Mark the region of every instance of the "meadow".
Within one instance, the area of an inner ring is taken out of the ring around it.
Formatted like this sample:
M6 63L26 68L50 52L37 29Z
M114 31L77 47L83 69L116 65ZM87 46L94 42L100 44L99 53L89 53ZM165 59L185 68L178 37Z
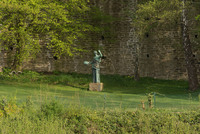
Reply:
M88 83L92 80L91 75L86 74L66 73L55 72L51 73L40 73L29 71L25 71L19 74L13 73L8 70L4 70L0 75L0 133L198 133L200 130L200 99L199 90L195 92L188 92L188 81L161 80L150 78L142 78L138 81L135 81L132 76L106 75L101 75L101 80L104 84L104 88L103 92L94 92L88 91ZM151 103L151 107L149 107L149 103Z
M165 108L183 110L194 108L199 106L200 102L200 91L194 92L188 92L188 83L185 81L161 80L150 78L142 78L138 81L136 81L130 76L108 75L102 75L101 80L104 84L104 88L103 92L94 92L88 91L88 84L92 81L91 75L85 74L68 73L64 74L59 72L55 72L50 74L46 73L41 74L36 72L29 71L25 71L21 74L12 74L11 75L9 71L0 76L0 92L1 96L13 97L17 97L17 102L24 101L27 97L31 97L35 103L41 103L46 99L50 99L54 98L61 101L67 105L80 105L86 107L97 109L107 108L108 109L118 108L127 109L135 109L142 108L141 102L144 102L146 108L148 108L148 96L151 95L152 102L155 108Z

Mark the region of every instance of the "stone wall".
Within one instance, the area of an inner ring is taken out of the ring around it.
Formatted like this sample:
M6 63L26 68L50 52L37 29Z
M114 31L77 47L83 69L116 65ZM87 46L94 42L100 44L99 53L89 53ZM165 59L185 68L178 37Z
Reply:
M102 60L101 67L101 73L106 74L134 75L135 59L135 46L138 42L137 38L136 38L134 30L131 26L131 19L126 16L125 10L131 6L134 7L136 4L135 0L130 1L118 0L107 0L103 1L93 0L93 4L101 8L105 13L115 17L116 21L111 23L107 24L111 29L112 35L106 33L102 33L101 37L92 37L94 38L89 44L94 44L97 46L95 47L89 45L85 47L87 47L88 53L83 52L80 54L73 57L62 57L61 59L55 60L52 53L45 49L43 49L43 53L39 54L37 59L31 60L27 60L24 64L24 68L39 71L50 71L57 70L65 72L91 73L91 67L83 64L85 60L91 61L94 55L92 52L100 47L101 52L108 57L104 60Z
M159 31L159 36L154 36L154 33L145 34L144 40L141 42L139 42L137 35L134 29L131 25L131 18L129 18L126 11L129 10L133 10L137 3L137 0L106 0L102 1L98 0L92 0L93 4L99 7L103 11L108 14L113 16L117 19L114 22L107 24L110 28L111 34L102 33L101 37L93 37L89 44L95 44L94 46L90 45L85 45L88 52L82 52L81 54L70 57L64 56L60 59L56 59L50 51L44 48L42 51L44 53L38 54L37 59L28 59L24 62L23 67L25 69L40 71L50 72L55 71L70 72L85 73L91 73L91 66L84 65L83 63L85 60L90 61L93 57L93 51L99 48L102 52L107 58L102 60L101 67L101 73L104 74L133 75L138 71L141 77L149 77L165 79L187 79L187 75L185 66L184 55L181 45L181 35L180 30L174 31ZM200 36L198 32L191 32L191 40L194 46L198 46ZM1 65L9 66L10 61L9 58L13 54L4 53L4 58L0 62L5 62ZM195 56L199 75L200 77L200 69L199 65L200 59L198 48L194 48ZM82 43L84 44L84 40Z

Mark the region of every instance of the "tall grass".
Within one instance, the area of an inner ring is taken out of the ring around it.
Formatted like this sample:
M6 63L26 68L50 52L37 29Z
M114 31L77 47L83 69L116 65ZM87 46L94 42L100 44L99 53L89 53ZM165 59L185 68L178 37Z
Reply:
M155 133L177 133L182 134L199 133L200 127L200 110L193 111L181 112L172 112L168 110L152 109L148 111L134 110L135 111L119 110L93 110L75 105L67 107L67 108L58 101L53 99L49 101L43 102L38 108L34 108L30 103L26 102L22 105L16 105L13 101L7 100L7 105L2 101L6 99L1 99L1 111L3 111L3 116L0 117L0 133L5 134L21 133L34 134L46 134L79 133L109 133L113 134L120 133L142 133L146 134ZM8 111L12 109L12 107L19 109L18 112L14 111ZM9 110L4 110L9 105Z

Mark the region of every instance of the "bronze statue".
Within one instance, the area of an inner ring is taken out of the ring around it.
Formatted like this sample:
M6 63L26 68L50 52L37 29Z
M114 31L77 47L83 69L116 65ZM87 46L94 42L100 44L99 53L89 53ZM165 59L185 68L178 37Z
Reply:
M103 56L100 50L96 51L94 51L95 56L94 57L92 61L91 62L85 61L84 60L84 64L89 65L87 64L92 64L92 68L93 78L93 83L100 83L100 65L101 59Z

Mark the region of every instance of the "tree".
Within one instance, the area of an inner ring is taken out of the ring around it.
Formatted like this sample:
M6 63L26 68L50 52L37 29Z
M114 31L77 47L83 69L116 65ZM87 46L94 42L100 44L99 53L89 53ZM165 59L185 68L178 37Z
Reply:
M182 18L182 35L183 33L182 39L185 55L186 66L188 75L189 87L190 90L193 91L197 90L199 86L197 75L197 70L195 64L195 62L193 56L192 48L190 39L188 30L188 26L187 13L188 13L187 9L185 5L186 4L186 0L183 0Z
M76 44L77 40L84 37L87 31L95 30L95 28L87 23L84 19L87 15L90 10L88 4L89 0L1 0L0 3L0 42L2 47L6 50L12 47L15 52L12 65L12 70L19 70L25 57L34 56L40 51L41 47L41 42L45 42L47 48L51 49L58 58L62 55L65 54L72 56L75 52L83 50Z
M170 29L175 29L178 25L180 22L182 29L182 38L183 38L182 42L184 50L185 55L186 67L188 76L189 86L189 90L193 91L197 89L199 85L197 75L197 71L193 57L191 42L189 37L188 28L188 18L187 20L188 14L188 6L185 0L154 0L152 1L150 0L146 2L141 4L138 4L138 8L135 14L134 23L133 23L137 30L139 35L143 35L146 32L150 32L155 30L159 30L159 28Z

